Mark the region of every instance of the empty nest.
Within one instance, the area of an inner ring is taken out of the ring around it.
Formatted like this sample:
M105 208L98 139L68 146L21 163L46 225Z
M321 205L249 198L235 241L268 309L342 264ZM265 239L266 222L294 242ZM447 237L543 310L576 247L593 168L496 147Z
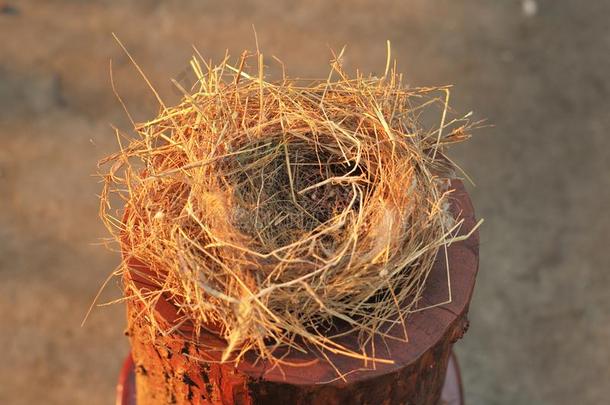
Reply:
M120 271L130 298L140 300L151 315L162 292L175 305L182 320L193 324L196 336L203 330L212 330L225 341L222 360L239 361L248 350L264 358L272 358L280 346L304 351L312 347L359 358L376 359L364 349L374 335L387 333L387 325L403 322L416 307L439 248L453 240L460 223L448 211L449 180L455 169L442 152L444 146L469 138L469 118L451 118L447 103L450 88L407 88L388 61L384 76L348 77L337 56L332 61L328 79L315 81L291 80L265 81L262 53L244 54L233 67L227 58L214 67L197 57L190 63L198 80L175 108L162 105L158 118L135 126L135 134L122 143L121 151L102 160L104 184L101 201L101 216L119 243L125 259ZM153 288L144 292L130 277L129 258L145 263ZM338 322L345 325L341 333L357 333L360 348L346 347L335 340L332 327ZM425 129L418 118L426 111L439 112L435 125Z

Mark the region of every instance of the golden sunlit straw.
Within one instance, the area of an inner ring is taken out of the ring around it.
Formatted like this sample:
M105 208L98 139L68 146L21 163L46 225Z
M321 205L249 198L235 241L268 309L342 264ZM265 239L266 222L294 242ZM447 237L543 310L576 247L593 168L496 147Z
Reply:
M102 160L104 187L101 199L101 216L124 252L123 279L131 298L142 301L153 328L159 328L152 313L161 292L169 295L183 317L193 323L196 331L212 326L227 343L221 360L239 361L251 349L263 358L272 359L275 348L285 346L304 351L312 346L353 357L386 362L363 350L373 334L384 334L388 320L402 320L405 340L409 338L405 322L410 312L421 309L417 304L439 249L454 240L461 222L449 213L450 179L455 176L455 166L443 155L444 146L468 139L471 126L468 116L453 118L447 104L449 87L407 88L390 60L389 49L384 77L349 76L341 65L341 54L333 59L328 79L317 81L289 80L265 81L262 53L244 54L233 67L227 58L214 67L198 56L190 62L198 81L175 108L163 105L157 119L136 126L137 136L123 143L119 152ZM157 284L157 292L143 294L128 275L130 257L146 265ZM360 349L346 348L324 333L337 318L360 335ZM418 121L421 114L428 110L438 112L438 123L427 129Z

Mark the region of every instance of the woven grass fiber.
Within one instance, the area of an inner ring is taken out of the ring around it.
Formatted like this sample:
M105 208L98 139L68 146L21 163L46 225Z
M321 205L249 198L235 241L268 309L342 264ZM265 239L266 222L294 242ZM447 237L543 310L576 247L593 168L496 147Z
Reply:
M232 65L229 57L212 66L199 55L190 62L197 80L192 88L185 89L181 103L169 108L161 100L159 117L142 124L134 124L135 136L116 131L122 148L101 162L104 184L101 199L101 216L120 246L125 259L117 273L123 277L128 298L142 301L148 319L154 321L153 308L162 294L177 307L181 321L193 323L196 335L210 329L226 342L221 361L240 361L248 350L263 358L280 360L274 354L280 346L308 352L312 347L366 360L385 361L364 350L375 334L385 336L389 327L399 321L405 327L403 340L409 339L404 320L415 310L438 250L454 240L461 221L449 213L450 180L457 170L443 152L447 145L468 139L472 125L468 116L455 118L448 106L449 87L408 88L388 55L383 76L348 75L341 63L342 53L333 57L326 80L266 79L263 54L258 52L245 53ZM128 263L131 257L146 265L153 288L145 292L133 283ZM347 347L337 342L332 326L338 322L348 326L340 333L358 333L359 348ZM422 117L438 117L428 128L421 121ZM152 329L162 327L151 321Z

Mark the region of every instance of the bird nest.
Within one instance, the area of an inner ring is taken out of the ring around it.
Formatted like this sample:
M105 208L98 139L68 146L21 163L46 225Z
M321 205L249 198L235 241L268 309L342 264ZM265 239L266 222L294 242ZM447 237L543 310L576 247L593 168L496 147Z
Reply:
M191 64L198 80L179 105L170 108L162 104L160 115L154 120L135 126L136 133L117 153L105 159L104 186L101 198L101 216L121 245L125 260L121 270L126 289L152 313L161 292L171 299L181 317L194 325L195 333L211 329L226 342L221 360L240 360L248 350L270 359L279 346L305 350L311 346L355 357L373 358L362 350L373 335L382 333L385 322L403 322L416 307L439 248L454 240L459 223L448 211L449 181L455 168L442 153L443 146L468 138L468 118L450 118L447 105L449 87L408 88L401 84L401 77L388 67L383 77L348 76L336 56L327 80L312 81L294 80L265 81L262 54L243 55L234 68L226 60L212 67L196 57ZM155 288L144 294L130 276L130 258L144 264ZM347 348L337 342L329 331L337 321L359 336L360 348ZM425 129L418 119L426 111L437 111L439 118L433 126ZM256 68L248 69L248 61L254 57Z

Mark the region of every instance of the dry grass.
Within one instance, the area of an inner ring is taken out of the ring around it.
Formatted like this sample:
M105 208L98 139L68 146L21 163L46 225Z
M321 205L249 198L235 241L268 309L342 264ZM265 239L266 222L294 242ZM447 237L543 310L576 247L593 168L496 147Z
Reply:
M101 216L122 247L126 262L133 257L148 266L155 293L143 294L130 278L127 264L122 267L126 288L151 311L161 292L167 293L184 319L194 323L196 331L212 327L227 343L222 359L239 361L247 351L254 350L263 358L273 358L277 346L303 350L311 346L354 357L372 359L363 349L374 334L383 334L386 320L402 322L415 309L439 248L452 240L460 223L448 214L448 183L455 170L441 152L445 145L467 139L470 125L467 117L451 119L447 104L450 88L406 88L388 60L384 77L348 76L335 56L327 81L288 80L265 82L262 53L243 54L233 68L228 57L216 66L207 65L199 55L191 63L198 80L193 89L187 89L181 105L169 108L162 103L158 118L135 127L138 136L128 139L119 152L102 161L105 181L101 201ZM327 326L339 320L359 333L361 348L342 347L331 334ZM433 128L422 128L417 119L425 111L437 111L439 119Z

